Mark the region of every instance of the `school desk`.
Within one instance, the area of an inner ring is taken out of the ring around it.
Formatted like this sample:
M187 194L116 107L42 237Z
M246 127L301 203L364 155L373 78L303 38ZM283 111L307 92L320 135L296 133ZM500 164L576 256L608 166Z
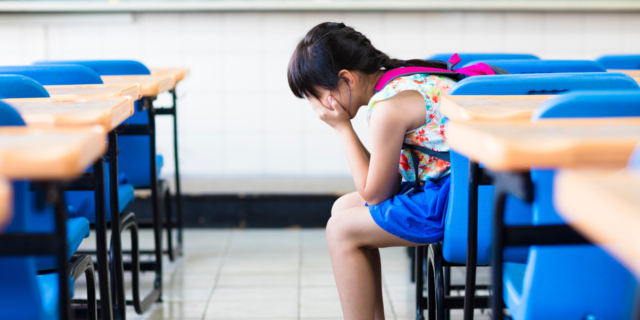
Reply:
M93 162L104 154L107 146L106 139L106 133L101 127L97 126L74 128L52 128L30 127L0 127L0 176L14 180L26 179L31 180L69 180L77 177L90 167Z
M492 122L448 122L446 129L448 141L451 148L475 161L483 164L493 171L527 170L533 168L583 167L596 165L602 167L623 167L627 162L634 148L640 141L640 118L610 118L608 119L575 119L547 120L531 123L520 121Z
M640 172L629 169L619 170L560 170L555 179L554 199L559 213L567 220L569 224L593 242L601 245L617 258L640 279Z
M68 128L52 127L48 128L23 126L24 127L0 127L0 176L13 180L27 180L39 182L46 180L50 182L69 181L81 177L87 168L94 164L100 164L94 167L96 173L103 172L103 165L102 158L107 147L105 130L98 126L88 126ZM98 275L100 283L109 283L109 278L106 224L104 209L97 209L96 218L96 233L98 265ZM65 212L64 207L62 191L59 184L50 184L52 190L56 195L53 199L56 215L56 230L63 230L56 234L56 239L62 251L57 254L66 254L66 233L64 227ZM103 318L111 319L111 311L112 305L110 299L104 299L100 301ZM100 286L100 295L104 297L112 295L108 286ZM66 270L58 268L61 279L66 280L68 276ZM104 179L96 178L95 184L104 187ZM66 289L61 288L61 294L66 293ZM104 203L104 198L100 202L96 203ZM24 248L21 244L18 249Z
M44 86L49 93L50 96L54 98L69 98L78 99L114 97L125 96L130 96L134 101L141 99L141 92L140 85L136 84L103 84L99 85L66 85Z
M446 96L442 98L441 109L441 113L451 120L458 121L493 121L516 120L529 120L537 108L549 99L558 96L548 95L501 96L494 95L492 96Z
M133 114L133 98L128 97L118 97L94 99L74 99L52 98L8 99L2 101L11 105L17 110L28 125L70 126L101 125L106 133L114 129Z
M156 76L171 76L176 83L180 82L181 81L190 74L190 69L188 68L151 68L150 71L151 71L151 75Z
M448 122L446 130L449 144L451 148L471 159L470 171L479 172L478 163L482 163L489 170L495 186L493 222L494 227L492 244L493 252L502 252L506 246L520 246L538 244L584 243L581 237L569 226L555 226L547 227L556 231L561 230L562 236L548 238L532 237L533 234L544 234L553 230L546 230L547 226L535 226L533 230L524 231L503 224L506 194L511 194L529 202L533 200L533 189L528 170L532 168L542 169L549 168L573 168L595 166L603 168L621 168L625 166L635 147L640 141L640 118L609 118L607 119L570 119L546 120L533 123L524 121L482 122ZM493 289L496 296L502 296L503 262L503 255L493 255L493 261L492 278L497 280ZM518 242L512 237L503 239L503 235L515 233L522 236L523 232L530 235L527 241ZM495 314L500 318L502 311L502 300L496 300L491 306ZM477 220L477 212L469 211L469 221ZM469 190L477 189L476 185Z
M3 178L0 178L0 234L10 221L11 215L11 188L9 182Z
M105 84L139 84L141 88L141 95L144 97L155 97L161 93L166 92L175 88L176 83L171 75L127 75L123 76L100 76Z

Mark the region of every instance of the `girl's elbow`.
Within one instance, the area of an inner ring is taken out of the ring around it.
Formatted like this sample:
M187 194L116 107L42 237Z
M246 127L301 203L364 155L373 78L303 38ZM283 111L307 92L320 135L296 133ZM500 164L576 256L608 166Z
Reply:
M365 200L367 204L372 205L378 205L387 200L389 198L378 195L362 195L363 199Z

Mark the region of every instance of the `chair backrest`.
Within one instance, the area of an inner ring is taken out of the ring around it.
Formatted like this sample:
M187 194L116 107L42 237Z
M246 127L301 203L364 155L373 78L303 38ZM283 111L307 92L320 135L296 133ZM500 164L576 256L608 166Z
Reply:
M512 74L547 73L561 73L584 72L606 72L605 68L597 62L588 60L480 60L469 63L468 65L479 63L486 63L503 69Z
M606 69L636 70L640 69L640 54L618 54L614 55L604 55L595 60L603 65Z
M96 84L101 84L103 83L99 75L92 70L86 67L78 65L32 65L28 66L0 66L0 74L9 74L26 76L36 81L43 86L50 85L73 85Z
M6 99L11 98L46 98L50 96L44 87L34 80L25 76L17 75L4 75L0 74L0 98Z
M532 115L532 121L554 118L579 118L602 117L640 117L640 91L589 91L570 94L547 101ZM537 225L556 224L565 224L564 220L558 215L553 204L553 182L555 174L555 170L543 170L538 169L530 171L535 188L535 201L533 207L533 224Z
M551 118L590 118L615 117L640 117L640 91L632 90L627 90L623 91L586 91L567 94L544 102L533 114L531 120L534 122L544 119Z
M527 60L529 59L536 60L540 59L537 56L530 54L497 53L457 53L461 60L458 65L463 66L473 61L480 60L507 60L512 59ZM425 60L436 60L446 62L455 53L441 53L439 54L435 54L427 57Z
M637 82L629 76L621 73L599 72L591 73L560 73L542 74L492 75L480 77L473 77L464 79L457 84L448 94L453 95L539 95L562 94L576 91L593 90L627 90L631 89L635 90L640 89Z
M133 60L61 60L57 61L40 61L33 64L36 65L79 65L87 67L93 70L100 75L151 75L150 71L143 63Z

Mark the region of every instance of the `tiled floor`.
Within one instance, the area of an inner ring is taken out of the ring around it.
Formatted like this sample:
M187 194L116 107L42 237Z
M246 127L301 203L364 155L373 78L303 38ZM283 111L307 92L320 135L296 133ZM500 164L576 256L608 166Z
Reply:
M137 315L132 307L128 307L127 319L283 319L313 319L318 320L343 319L328 253L324 230L317 229L289 230L281 229L259 230L218 230L187 230L185 236L185 255L180 261L173 263L165 262L163 303L158 303L143 315ZM405 248L389 248L381 250L382 260L385 312L387 319L404 320L415 319L414 312L413 285L409 280L409 261ZM151 233L142 233L141 238L141 248L151 244ZM153 275L148 273L143 278L144 288L151 288ZM452 281L463 281L463 271L454 269ZM83 283L77 283L76 288L77 297L84 295ZM482 269L479 274L479 281L486 281L487 273ZM461 312L452 312L452 319L462 319ZM476 319L488 319L486 312L482 315L479 310ZM89 246L94 243L92 238L83 242Z

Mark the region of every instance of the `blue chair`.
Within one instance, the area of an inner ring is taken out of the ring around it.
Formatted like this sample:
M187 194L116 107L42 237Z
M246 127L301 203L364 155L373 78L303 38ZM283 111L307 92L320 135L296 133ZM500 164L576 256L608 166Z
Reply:
M66 317L69 306L67 301L74 296L74 284L77 279L84 274L87 281L88 300L88 315L90 319L97 319L97 314L95 288L95 274L91 258L87 256L73 256L83 239L89 236L89 222L84 218L72 218L66 220L66 236L67 250L66 255L70 260L69 274L62 277L58 262L59 257L26 255L22 256L0 257L0 308L3 318L12 319L62 319ZM5 231L7 234L20 235L39 234L56 234L56 220L53 216L63 214L54 210L52 206L45 206L41 209L36 208L32 194L29 190L30 183L26 181L13 181L13 219ZM0 126L24 126L24 122L18 113L8 105L0 102ZM43 262L48 263L47 268L56 272L38 275L39 265ZM61 284L59 279L65 279L67 283ZM67 293L69 298L63 298Z
M544 95L566 93L583 90L635 90L639 88L638 84L634 79L627 75L619 73L597 73L565 73L543 74L511 75L495 75L471 77L464 79L457 84L449 94L454 95L470 95L491 94L489 92L498 92L494 95Z
M637 283L631 273L603 250L595 245L580 245L561 245L531 246L529 250L529 258L526 264L509 262L503 264L504 275L502 284L505 302L514 320L559 318L566 319L591 317L595 319L631 319L633 300ZM570 94L545 102L533 116L532 121L554 118L630 117L640 117L640 91L595 91ZM532 226L554 226L567 224L554 209L552 197L554 170L531 170L531 179L534 185L534 197Z
M469 201L469 172L470 164L468 159L452 150L451 155L451 185L449 206L445 220L445 230L443 243L429 245L427 259L427 281L434 284L429 289L428 300L425 305L422 295L423 277L423 268L420 249L416 250L416 298L419 303L417 319L421 319L421 312L428 307L430 318L436 317L434 308L429 307L437 303L439 312L444 312L444 301L451 288L460 289L464 287L454 287L446 283L449 279L447 266L463 266L467 264ZM597 90L603 87L631 90L636 90L640 88L634 80L626 75L614 73L589 73L567 74L558 73L554 74L502 75L469 77L461 81L450 91L448 95L514 95L566 93L583 90ZM488 265L492 240L493 185L477 185L477 222L477 265ZM530 225L532 220L532 210L530 205L514 197L508 196L506 204L505 224L510 225ZM528 248L508 248L505 253L505 260L511 262L527 262ZM476 291L471 287L465 288L469 294ZM483 300L478 297L478 304L485 304ZM466 270L475 270L473 265ZM440 313L437 318L445 315ZM479 286L480 290L485 286Z
M503 69L512 74L547 73L565 73L588 72L606 72L605 68L597 62L588 60L479 60L468 63L467 66L481 62L489 64Z
M608 69L631 70L640 70L640 54L618 54L614 55L604 55L595 60Z
M463 66L473 61L480 60L507 60L511 59L524 60L536 60L540 59L537 56L529 54L519 54L497 53L457 53L461 59L457 66ZM447 62L454 53L443 53L439 54L434 54L424 59L426 60L436 60L440 61Z
M7 74L20 75L31 78L43 86L50 85L72 85L95 84L103 84L102 80L99 75L92 70L86 67L77 65L65 65L49 66L44 65L40 66L0 66L0 74Z
M2 74L0 77L0 97L5 99L14 98L30 97L37 98L45 98L50 97L49 94L44 87L34 80L25 76L15 75L6 75Z

